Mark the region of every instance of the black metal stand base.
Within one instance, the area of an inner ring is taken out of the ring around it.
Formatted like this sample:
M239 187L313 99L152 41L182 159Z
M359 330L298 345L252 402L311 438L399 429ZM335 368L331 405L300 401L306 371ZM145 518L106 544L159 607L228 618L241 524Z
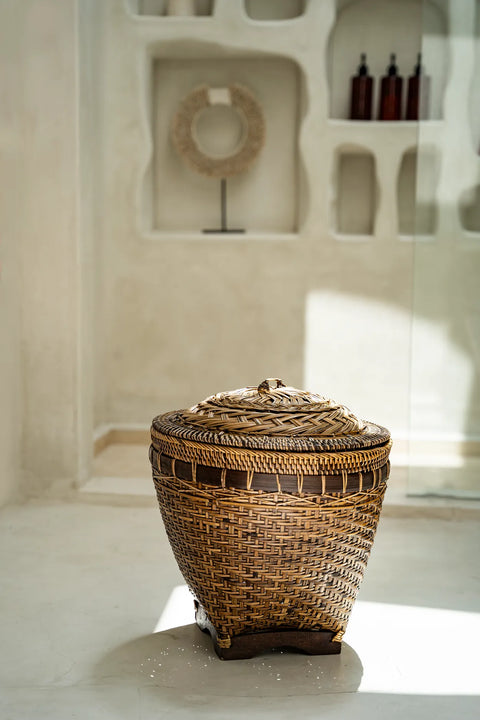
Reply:
M245 229L227 229L219 228L217 229L214 228L210 229L203 229L202 233L209 234L238 234L245 233Z
M238 234L245 233L245 229L231 229L227 227L227 190L226 179L221 179L221 228L205 229L204 228L203 233L208 234Z

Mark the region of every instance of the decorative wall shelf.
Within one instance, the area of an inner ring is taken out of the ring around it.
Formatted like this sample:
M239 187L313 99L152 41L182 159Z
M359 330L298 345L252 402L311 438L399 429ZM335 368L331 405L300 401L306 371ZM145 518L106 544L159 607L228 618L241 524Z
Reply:
M329 120L327 124L330 141L333 145L349 142L356 142L370 148L375 152L384 152L387 146L391 149L404 151L417 144L421 133L422 141L437 146L441 146L445 125L443 121L423 121L419 122L411 121L362 121L338 120Z
M150 147L141 172L139 187L138 224L144 239L203 239L202 229L219 224L219 189L213 180L194 174L175 153L170 140L171 121L180 100L197 85L225 86L233 80L249 87L266 110L267 142L261 157L251 171L228 181L228 222L247 231L243 239L302 236L303 228L323 226L322 236L348 240L426 239L436 232L439 214L436 208L451 191L446 189L439 161L449 132L446 120L441 120L450 87L446 85L452 47L446 36L452 10L446 0L326 0L320 4L294 0L245 0L233 3L197 1L195 7L199 14L176 23L164 15L167 0L125 0L129 18L141 18L133 25L138 51L144 55L143 110ZM351 75L357 64L357 54L371 44L380 59L368 58L373 76L383 74L390 50L395 50L405 82L412 69L421 38L426 70L431 77L431 119L418 122L351 121L346 119ZM424 202L414 202L418 174L430 189ZM418 146L423 148L419 165L411 151ZM200 35L192 35L198 19L203 19ZM290 58L282 55L287 42Z
M241 244L250 243L261 243L282 244L298 240L298 233L272 233L264 232L230 233L226 236L220 233L216 234L204 234L197 231L192 232L153 231L143 233L142 238L147 244L153 241L169 242L173 244L184 243L182 242L200 244L203 246L220 243L225 243L227 237L229 243L236 242Z
M350 77L355 74L361 53L366 52L370 73L375 80L373 106L373 117L377 118L379 80L385 73L390 54L395 51L400 75L404 76L404 96L408 77L412 73L418 52L422 50L424 63L427 75L431 76L428 119L438 119L442 117L442 105L447 76L448 53L446 43L446 3L420 0L394 0L387 2L383 0L337 0L337 13L335 25L330 37L327 61L329 89L330 118L349 118Z
M438 181L441 142L445 124L441 121L415 122L359 122L330 120L327 125L330 145L335 149L333 187L332 227L337 239L367 240L375 231L380 196L384 196L388 207L396 206L397 226L394 217L389 217L391 230L402 239L425 238L435 233L436 223L435 197ZM417 147L421 134L422 146L419 166L417 160ZM382 176L380 181L378 163L382 168ZM417 183L417 173L421 179Z
M230 227L244 228L246 232L290 234L297 232L299 207L298 109L301 105L302 77L297 65L290 60L280 57L248 55L213 55L210 50L198 46L199 54L195 57L151 58L151 81L144 86L151 95L144 101L150 105L152 152L145 170L142 186L142 223L144 232L159 232L187 234L196 232L202 235L202 229L220 227L220 180L197 174L185 164L172 147L171 136L172 121L182 99L198 86L226 87L233 82L249 89L263 108L266 126L266 140L259 157L247 172L227 179L227 209ZM221 133L235 133L235 127L222 127L222 123L234 122L233 111L231 120L222 118L217 127L214 115L210 120L204 140L207 144ZM271 200L265 203L266 192Z
M384 405L386 414L409 404L404 392L410 372L398 363L410 341L411 275L423 260L428 282L414 301L434 314L454 287L447 261L440 280L434 266L455 248L466 255L479 249L480 133L479 83L475 63L478 53L478 0L425 0L430 26L419 16L420 0L313 0L294 4L269 1L222 0L211 3L207 14L171 19L144 0L107 0L103 3L80 3L80 13L88 6L95 22L84 22L91 36L84 49L85 67L93 86L103 132L93 146L102 148L91 170L102 209L99 230L98 312L100 369L98 387L107 386L96 416L112 421L145 417L145 403L175 407L178 399L206 395L208 384L236 387L231 377L255 374L273 355L293 381L310 371L299 348L308 347L308 325L317 327L320 336L341 326L343 307L371 319L370 329L385 360L375 369L389 367L398 396ZM180 99L202 82L223 86L233 81L245 83L265 108L268 145L249 173L228 182L228 207L230 224L246 228L246 234L204 235L201 230L219 222L219 184L186 168L173 147L169 128ZM373 76L383 75L390 51L396 51L403 76L410 75L423 31L422 48L427 71L432 77L432 119L420 122L348 122L349 80L358 63L358 52L375 48L368 58ZM318 290L322 295L312 319L305 323L306 297ZM364 331L365 349L360 349L359 366L372 368L372 344ZM427 411L443 401L442 377L426 402ZM326 370L348 377L348 369L334 357ZM433 240L411 251L402 241ZM213 350L228 363L208 363ZM198 367L205 368L204 391L199 387ZM391 342L385 342L384 329L391 329ZM184 389L185 377L191 378L191 388ZM382 324L377 320L380 308L385 314ZM232 317L246 319L241 328ZM430 191L422 196L422 181ZM224 381L213 375L221 370ZM477 38L474 32L477 7Z

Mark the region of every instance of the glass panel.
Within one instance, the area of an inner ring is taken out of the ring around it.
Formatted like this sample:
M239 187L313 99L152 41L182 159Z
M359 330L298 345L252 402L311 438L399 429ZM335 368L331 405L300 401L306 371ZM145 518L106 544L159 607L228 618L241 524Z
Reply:
M442 47L450 69L443 96L443 120L439 122L420 122L415 191L413 300L410 415L410 462L408 489L410 494L431 494L465 498L480 498L480 393L479 380L480 358L480 249L479 204L480 162L478 151L480 100L478 73L475 68L479 53L480 0L465 0L461 2L424 2L423 56L431 59L427 71L433 88L437 82L435 59ZM429 21L432 4L446 15L447 36L442 38Z

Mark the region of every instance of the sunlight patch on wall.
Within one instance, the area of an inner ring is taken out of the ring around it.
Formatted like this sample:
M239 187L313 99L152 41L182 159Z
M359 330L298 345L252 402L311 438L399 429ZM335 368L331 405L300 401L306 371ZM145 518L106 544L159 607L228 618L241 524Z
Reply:
M470 359L453 339L452 330L442 317L413 316L409 309L354 294L350 295L327 290L309 292L306 305L304 386L309 390L327 395L349 407L359 416L385 426L395 435L406 435L410 430L416 435L434 433L440 440L442 436L462 435L469 405L473 376L473 367Z

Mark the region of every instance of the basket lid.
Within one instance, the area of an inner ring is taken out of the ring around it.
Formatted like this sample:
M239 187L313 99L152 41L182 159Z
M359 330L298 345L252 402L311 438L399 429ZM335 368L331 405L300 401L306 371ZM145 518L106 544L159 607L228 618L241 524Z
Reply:
M256 387L252 386L213 395L189 409L163 415L154 420L154 428L167 434L208 443L241 447L298 451L338 450L379 446L389 441L390 435L385 428L359 419L346 407L322 396L287 386L279 379L268 378Z

